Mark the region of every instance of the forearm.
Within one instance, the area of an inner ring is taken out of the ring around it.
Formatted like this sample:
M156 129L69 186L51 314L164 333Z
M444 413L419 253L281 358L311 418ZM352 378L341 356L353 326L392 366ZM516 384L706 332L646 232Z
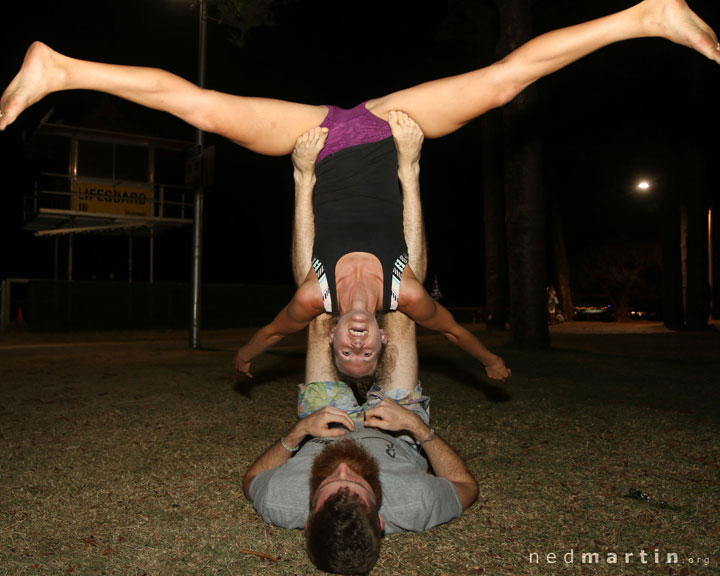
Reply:
M434 303L434 308L435 312L430 320L419 322L424 326L431 329L442 332L449 340L478 360L486 367L495 363L500 358L491 352L468 330L459 324L445 307L438 303Z
M420 167L418 162L408 163L401 162L399 166L398 175L401 184L403 195L403 217L404 233L409 255L409 265L416 277L421 283L425 280L427 265L427 258L419 180Z
M271 446L248 470L243 481L243 489L246 496L250 499L250 486L257 475L267 470L272 470L285 464L307 436L318 437L336 437L345 435L345 430L352 431L356 428L353 422L346 412L330 406L325 406L311 415L298 421L285 436ZM336 427L338 423L342 427Z
M452 447L418 417L417 422L410 432L418 442L423 442L422 447L436 476L450 480L455 486L464 509L468 508L477 499L477 484L475 480L462 459Z
M257 475L266 470L271 470L283 465L289 460L293 453L282 445L281 439L280 439L271 446L253 463L246 473L243 482L243 490L246 498L250 499L249 491L252 481ZM288 448L293 449L299 446L305 438L306 433L299 428L297 424L282 438Z
M301 171L296 168L294 172L295 190L295 212L293 232L292 257L293 271L296 284L300 285L304 280L311 266L313 245L314 245L314 226L313 192L316 180L314 172L308 174Z
M398 432L403 431L409 432L421 445L425 452L436 476L445 478L453 484L464 510L474 502L477 496L477 485L461 458L448 444L434 433L418 414L390 399L386 398L365 412L365 425L385 430Z
M460 325L456 323L451 330L445 332L446 337L452 342L459 347L481 362L486 367L496 363L499 357L486 348L475 335Z
M264 352L285 337L285 334L281 334L275 331L272 324L270 324L258 330L248 343L243 346L238 352L240 359L244 361L249 362Z
M398 177L403 187L415 185L419 190L419 185L418 181L420 172L420 167L419 160L407 160L403 157L399 157L398 170Z

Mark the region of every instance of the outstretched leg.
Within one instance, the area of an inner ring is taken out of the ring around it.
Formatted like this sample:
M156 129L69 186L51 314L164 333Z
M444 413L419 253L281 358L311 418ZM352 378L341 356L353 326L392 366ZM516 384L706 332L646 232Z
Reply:
M21 69L0 98L0 130L4 130L27 108L51 93L64 90L83 89L100 91L120 97L150 108L167 112L202 130L219 134L253 151L269 155L283 155L291 152L298 137L313 127L321 124L327 112L327 108L293 103L278 100L235 96L201 88L173 74L159 69L113 65L73 59L56 52L40 42L35 42L27 52Z
M662 37L695 50L720 64L720 49L714 31L694 13L683 0L646 0L628 9L596 20L544 34L528 42L497 63L475 71L426 83L368 102L367 106L377 117L386 118L391 110L402 110L418 122L426 137L437 138L452 132L491 109L505 104L532 83L605 46L628 39L647 37Z

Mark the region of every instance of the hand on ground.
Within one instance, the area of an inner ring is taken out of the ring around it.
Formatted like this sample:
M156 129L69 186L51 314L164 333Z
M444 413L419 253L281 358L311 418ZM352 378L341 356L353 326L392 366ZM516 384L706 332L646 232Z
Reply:
M496 360L492 364L485 366L486 373L489 378L503 382L508 378L512 376L512 372L505 364L503 359L498 356Z
M241 348L236 354L234 358L233 363L235 367L239 372L243 373L250 378L252 378L252 375L250 371L251 361L244 360L242 353L243 351Z

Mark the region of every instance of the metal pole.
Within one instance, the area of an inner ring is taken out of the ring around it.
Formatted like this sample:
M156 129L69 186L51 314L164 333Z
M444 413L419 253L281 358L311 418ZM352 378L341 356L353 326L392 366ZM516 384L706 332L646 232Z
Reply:
M56 282L59 278L59 236L55 236L54 241L54 279Z
M154 247L155 235L154 226L150 228L149 251L149 283L152 284L154 283Z
M73 281L73 243L74 235L70 233L69 237L68 248L68 260L67 273L68 281Z
M200 180L194 192L193 211L192 254L192 285L191 289L192 307L190 342L191 348L196 349L200 347L199 338L199 332L201 324L201 288L202 242L203 187L202 169ZM200 88L204 88L205 84L206 34L207 28L206 0L200 0L199 7L198 70L198 84ZM204 139L202 130L198 129L196 135L196 143L202 148Z
M9 295L10 283L7 279L0 281L0 330L4 331L8 328L10 313L10 302Z
M128 256L128 282L132 284L133 278L133 235L131 230L129 235Z

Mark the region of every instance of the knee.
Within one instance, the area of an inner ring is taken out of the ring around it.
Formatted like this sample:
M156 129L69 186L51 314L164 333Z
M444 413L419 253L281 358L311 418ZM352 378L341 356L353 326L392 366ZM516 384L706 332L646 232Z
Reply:
M504 59L494 63L491 67L492 70L490 76L491 82L494 87L493 102L493 107L499 107L503 106L511 101L527 87L528 83L519 80L519 76L512 61Z

